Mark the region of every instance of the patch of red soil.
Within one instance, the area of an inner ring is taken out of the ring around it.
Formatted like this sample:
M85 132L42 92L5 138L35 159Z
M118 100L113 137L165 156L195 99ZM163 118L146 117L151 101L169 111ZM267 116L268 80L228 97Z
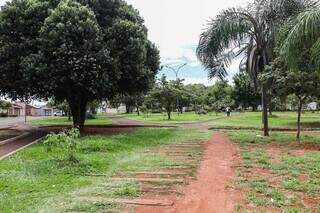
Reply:
M235 162L239 160L239 152L235 146L225 137L221 133L216 133L210 141L205 146L205 152L199 168L196 180L191 181L190 185L186 186L183 190L184 196L179 198L173 195L161 196L155 197L158 199L170 200L175 201L175 205L172 207L156 207L146 206L137 208L137 213L216 213L224 213L233 212L235 203L240 197L239 192L234 189L231 189L228 185L235 176L235 170L233 166Z
M290 153L291 154L297 157L301 157L308 153L309 152L311 152L311 150L303 149L294 149L296 150L291 150Z
M318 210L317 208L320 202L320 198L316 197L307 196L305 193L300 193L299 197L301 198L302 203L305 207L310 209L314 209L316 211L311 211L314 212L318 212L317 209Z
M308 176L304 174L300 174L299 176L298 174L298 180L301 181L306 181L308 178Z
M280 162L280 158L282 153L281 147L279 145L275 144L268 144L266 150L268 154L272 157L272 161L275 163L279 163Z

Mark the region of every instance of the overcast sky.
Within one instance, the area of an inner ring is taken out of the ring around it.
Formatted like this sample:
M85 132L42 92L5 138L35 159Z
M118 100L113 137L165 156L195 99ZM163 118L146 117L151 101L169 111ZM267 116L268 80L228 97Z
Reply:
M235 7L245 5L249 0L127 0L127 2L139 10L141 15L144 19L146 25L149 30L149 38L157 45L160 50L161 56L161 60L163 64L177 65L185 63L189 64L181 71L180 78L184 78L186 83L198 83L211 84L207 78L207 72L202 68L195 55L195 50L201 33L206 27L208 20L215 17L218 13L220 11L229 7ZM238 71L238 60L229 69L230 74L229 79ZM173 79L174 75L172 71L164 69L163 72L167 75L169 79ZM0 0L0 5L4 4L5 0Z
M195 51L201 32L205 29L209 19L214 17L222 10L231 7L235 7L247 4L248 0L127 0L127 2L131 4L140 11L141 16L145 19L145 23L149 31L149 38L159 47L161 55L162 64L179 64L188 63L187 67L181 71L180 77L185 78L187 83L199 83L210 84L210 83L207 77L207 73L202 67L196 58ZM229 79L238 71L239 60L235 62L229 69L230 74ZM164 70L164 72L170 79L174 78L172 71Z

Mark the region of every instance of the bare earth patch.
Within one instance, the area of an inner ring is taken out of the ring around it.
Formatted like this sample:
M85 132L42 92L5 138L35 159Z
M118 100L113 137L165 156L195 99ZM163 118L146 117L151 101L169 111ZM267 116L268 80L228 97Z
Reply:
M210 141L205 145L205 149L196 178L196 180L191 180L190 184L181 190L184 195L179 197L170 195L161 196L161 199L173 199L175 204L171 207L155 207L145 206L137 208L137 212L142 213L147 213L151 212L156 213L170 212L183 213L216 212L218 213L225 212L232 212L237 199L239 198L239 193L235 190L227 186L235 175L235 171L233 165L235 160L239 158L237 149L227 138L217 132Z

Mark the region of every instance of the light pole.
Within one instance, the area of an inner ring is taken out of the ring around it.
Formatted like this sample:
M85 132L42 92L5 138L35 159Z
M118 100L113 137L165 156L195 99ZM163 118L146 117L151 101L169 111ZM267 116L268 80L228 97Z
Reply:
M27 122L27 104L28 103L24 102L25 108L25 114L24 121L26 125Z
M187 63L185 63L176 68L172 67L168 65L164 66L167 68L171 70L175 73L176 78L176 82L178 83L179 77L178 78L179 72L183 67L187 65ZM177 95L177 110L179 116L179 98Z
M175 73L176 79L177 81L178 79L179 72L185 65L186 67L187 63L185 63L181 65L177 68L175 68L171 66L167 65L165 67L171 70Z

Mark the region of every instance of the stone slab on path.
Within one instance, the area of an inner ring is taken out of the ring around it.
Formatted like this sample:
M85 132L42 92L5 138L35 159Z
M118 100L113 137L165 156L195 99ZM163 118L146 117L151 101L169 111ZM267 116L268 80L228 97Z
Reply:
M168 200L164 200L146 199L118 199L110 198L99 196L95 196L93 197L80 197L80 200L87 201L94 201L94 202L98 201L102 201L106 202L115 203L137 205L156 206L171 206L175 203L172 201Z

